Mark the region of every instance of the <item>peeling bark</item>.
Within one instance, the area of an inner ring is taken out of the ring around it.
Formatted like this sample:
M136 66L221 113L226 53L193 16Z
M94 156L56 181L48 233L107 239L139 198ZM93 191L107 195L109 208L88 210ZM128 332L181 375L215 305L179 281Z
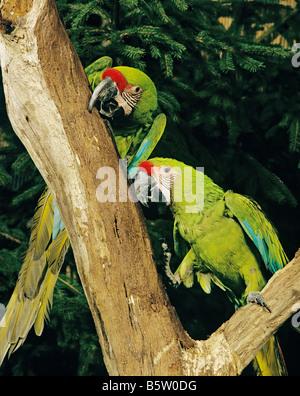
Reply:
M271 315L260 307L250 306L241 309L206 341L195 341L184 331L157 275L150 241L139 206L131 202L99 203L96 198L97 180L97 170L103 166L111 166L124 186L124 175L119 171L118 156L112 139L97 111L91 114L87 111L90 92L84 70L59 18L54 0L3 0L0 9L0 52L5 94L8 113L13 129L25 146L52 192L57 203L72 244L78 272L92 313L108 372L112 375L237 375L253 358L257 352L282 323L292 314L294 304L300 302L300 256L271 279L263 294L271 308Z

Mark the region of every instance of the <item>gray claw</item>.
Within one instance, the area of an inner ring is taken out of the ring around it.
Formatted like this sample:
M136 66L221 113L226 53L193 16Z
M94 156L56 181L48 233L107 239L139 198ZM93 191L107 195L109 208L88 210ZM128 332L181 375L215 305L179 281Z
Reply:
M246 300L247 304L250 303L255 303L259 305L265 307L271 314L271 311L267 304L266 303L264 299L258 291L250 291L248 295Z
M165 264L165 273L169 280L172 286L176 288L180 285L181 281L179 277L178 279L179 274L175 275L174 274L171 269L170 265L171 259L171 253L166 242L163 239L162 244L162 246Z

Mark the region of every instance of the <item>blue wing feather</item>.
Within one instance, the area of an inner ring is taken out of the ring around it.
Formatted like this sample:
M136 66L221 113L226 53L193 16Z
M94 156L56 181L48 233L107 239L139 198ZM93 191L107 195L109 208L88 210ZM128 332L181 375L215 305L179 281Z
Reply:
M142 142L138 150L135 155L129 163L128 168L129 177L133 179L136 175L138 171L138 166L140 162L147 160L156 146L162 135L164 131L166 124L166 118L165 114L159 114L154 120L150 130L146 137Z
M260 235L254 233L248 221L244 220L241 224L242 226L253 241L255 245L259 251L265 264L268 265L268 264L270 260L268 248L264 239L262 239Z
M63 222L54 199L53 198L54 210L53 223L52 236L53 241L57 236L60 231L65 229Z
M254 201L242 195L233 193L231 190L225 193L225 201L226 205L237 219L246 233L256 246L267 269L273 274L284 266L289 261L278 238L276 230L261 210L260 206Z

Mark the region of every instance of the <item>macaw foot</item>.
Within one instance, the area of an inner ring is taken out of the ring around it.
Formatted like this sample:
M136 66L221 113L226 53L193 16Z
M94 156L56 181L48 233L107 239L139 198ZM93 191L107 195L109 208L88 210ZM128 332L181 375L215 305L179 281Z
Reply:
M164 258L164 265L165 273L168 278L170 282L173 287L177 287L180 285L181 281L179 275L174 275L174 274L171 269L170 265L171 259L171 253L169 249L167 244L163 238L162 241L162 246Z
M258 291L250 291L248 295L246 300L247 304L250 303L255 303L263 307L265 307L271 314L271 311L266 303L264 299Z

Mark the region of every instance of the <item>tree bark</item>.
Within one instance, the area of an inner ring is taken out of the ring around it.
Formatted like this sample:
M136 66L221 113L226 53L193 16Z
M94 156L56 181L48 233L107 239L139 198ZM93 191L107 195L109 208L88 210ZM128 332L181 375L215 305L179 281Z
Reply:
M130 201L99 203L96 198L96 190L99 183L96 178L97 170L104 166L113 168L117 176L117 192L119 183L126 184L126 176L119 171L118 157L113 140L96 110L90 115L87 109L91 92L82 66L59 18L54 0L3 0L0 10L0 52L5 94L8 113L13 129L25 146L53 194L70 237L78 271L93 316L108 373L112 375L238 375L267 340L292 313L296 303L300 301L299 257L273 277L264 294L273 314L270 314L260 307L248 306L237 311L234 316L206 341L195 341L184 331L157 275L150 241L139 206Z

